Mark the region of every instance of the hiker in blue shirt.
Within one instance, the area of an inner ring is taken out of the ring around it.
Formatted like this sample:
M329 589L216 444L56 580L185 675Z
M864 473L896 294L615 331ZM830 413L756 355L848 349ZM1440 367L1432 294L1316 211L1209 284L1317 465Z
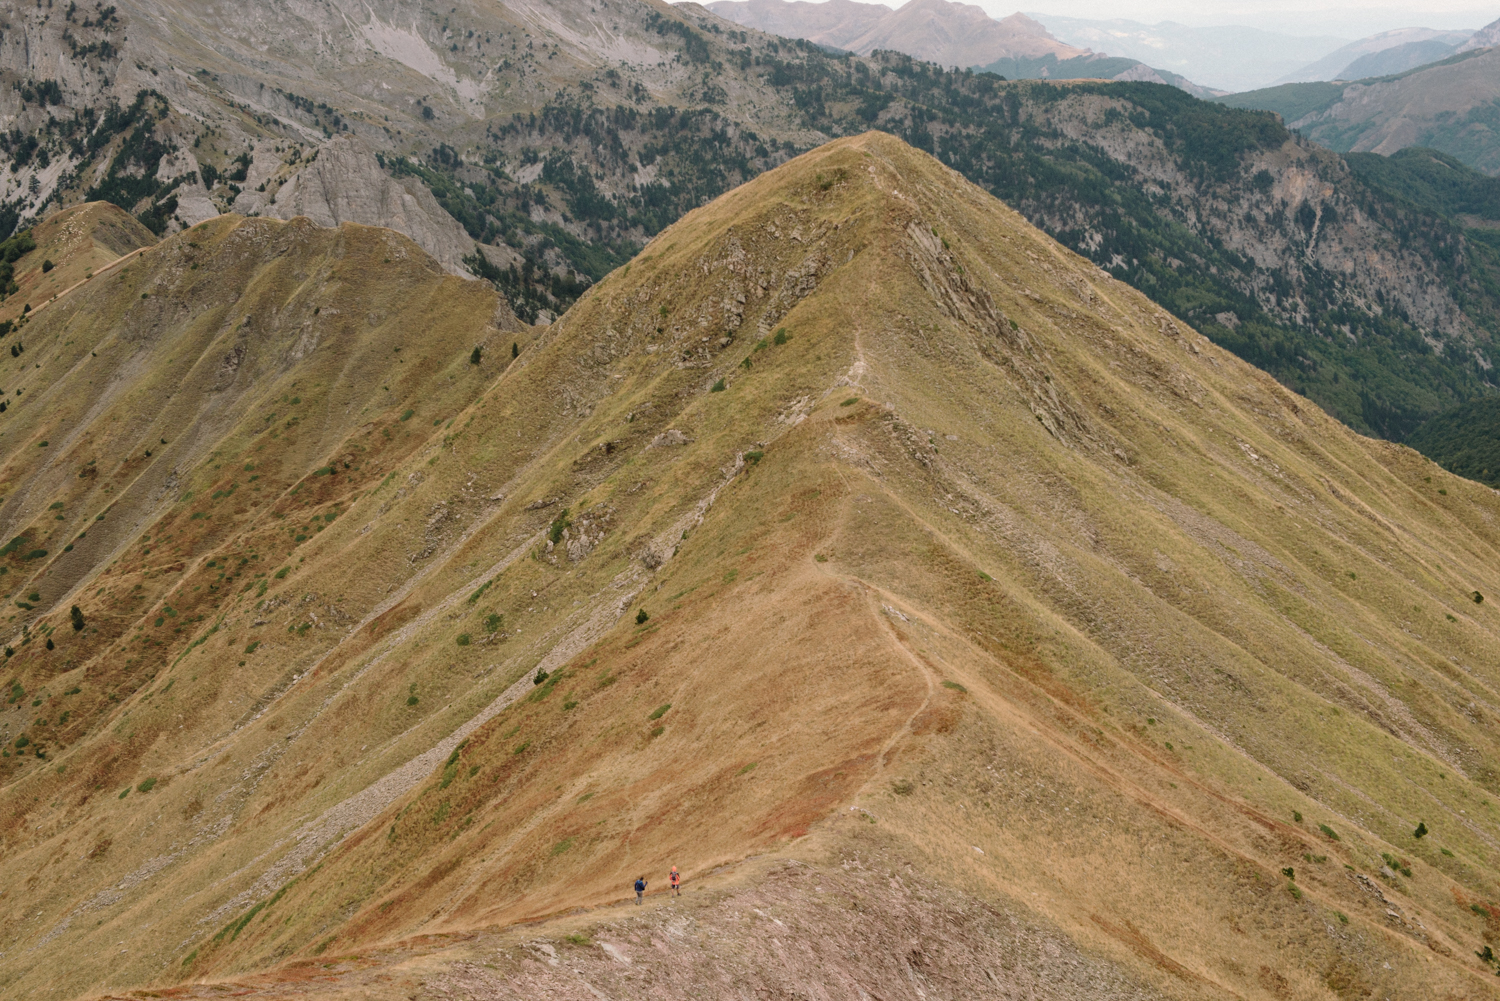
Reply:
M638 905L642 902L643 896L647 886L647 882L643 876L639 876L634 884L636 896L636 901Z

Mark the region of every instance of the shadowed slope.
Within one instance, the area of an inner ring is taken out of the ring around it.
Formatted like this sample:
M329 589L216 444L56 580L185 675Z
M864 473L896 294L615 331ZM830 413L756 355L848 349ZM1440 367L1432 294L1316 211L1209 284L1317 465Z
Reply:
M241 977L262 995L409 997L424 982L473 995L646 996L660 989L736 997L743 982L884 996L903 977L933 996L1491 996L1494 973L1473 956L1492 928L1496 671L1493 613L1496 495L1394 445L1362 439L1058 246L932 158L874 132L823 147L693 213L595 288L434 437L359 486L267 581L182 637L152 681L57 762L6 787L7 954L23 956L6 990L138 983ZM513 923L614 903L638 873L658 882L671 863L688 873L690 891L671 914L590 912L507 933ZM304 529L310 513L289 491L275 508ZM99 794L86 766L118 755ZM631 967L588 946L587 934L633 959Z

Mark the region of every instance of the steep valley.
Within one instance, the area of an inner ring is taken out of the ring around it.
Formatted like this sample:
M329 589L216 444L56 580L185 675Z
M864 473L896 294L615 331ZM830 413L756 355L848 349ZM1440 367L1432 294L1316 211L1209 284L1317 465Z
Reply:
M742 997L754 993L873 997L1492 997L1498 993L1497 781L1496 494L1396 444L1365 438L1222 349L926 153L875 131L805 153L683 216L547 327L525 327L487 284L457 279L407 238L382 228L222 216L170 236L27 316L0 362L0 388L23 390L0 418L8 698L0 717L0 992L9 997ZM660 892L671 864L687 875L682 898ZM638 874L652 880L645 906L627 900Z

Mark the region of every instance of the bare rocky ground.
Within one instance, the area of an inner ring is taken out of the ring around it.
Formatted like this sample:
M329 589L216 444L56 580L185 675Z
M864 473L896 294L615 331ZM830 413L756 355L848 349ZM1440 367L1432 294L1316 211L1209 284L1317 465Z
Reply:
M1158 998L1163 992L1127 975L1107 959L1086 955L1064 935L1016 904L983 901L923 878L897 840L872 829L863 816L831 825L843 829L832 847L803 843L782 857L750 859L685 887L680 898L654 886L642 907L628 900L520 927L459 937L431 936L365 954L301 963L266 976L104 996L108 998L360 998L427 1001L676 998L793 999L855 998L870 1001L893 998L950 999L984 997L1033 1001Z

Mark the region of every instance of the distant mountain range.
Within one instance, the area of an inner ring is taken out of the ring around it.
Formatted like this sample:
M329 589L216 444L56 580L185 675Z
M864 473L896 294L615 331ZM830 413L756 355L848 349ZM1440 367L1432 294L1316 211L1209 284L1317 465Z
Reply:
M1334 150L1388 154L1410 146L1431 147L1488 174L1500 173L1500 69L1500 22L1494 23L1453 48L1455 53L1437 62L1390 74L1353 81L1291 83L1221 98L1221 102L1234 107L1276 111L1291 128ZM1350 69L1378 65L1377 57L1397 59L1421 42L1405 42L1400 46L1358 57Z
M1241 91L1267 86L1346 41L1334 36L1299 36L1239 25L1197 27L1166 21L1151 25L1127 19L1093 20L1027 12L1062 42L1142 62L1184 76L1203 86L1222 90Z
M1058 40L1039 22L1021 12L996 20L978 6L942 0L914 0L895 10L883 5L841 0L813 3L798 0L718 0L705 6L717 15L746 26L785 37L800 38L831 48L866 55L878 50L895 51L945 66L982 69L1013 79L1100 79L1163 83L1179 87L1202 98L1219 94L1176 72L1147 65L1138 58L1112 56Z
M1019 13L997 20L976 5L937 0L913 0L897 9L878 4L841 0L813 3L802 0L719 0L704 6L727 20L785 37L804 38L817 44L865 55L876 50L893 50L947 66L979 66L1007 57L1039 58L1051 55L1061 61L1089 54L1089 50L1057 42L1041 24Z
M1382 32L1347 44L1274 81L1271 86L1289 83L1359 79L1398 73L1440 60L1452 54L1476 33L1469 31L1442 31L1418 26Z
M1020 13L996 20L978 6L941 0L913 0L896 10L882 4L837 0L815 3L801 0L719 0L704 6L720 16L746 26L787 37L802 38L824 46L866 55L875 50L893 50L947 66L970 67L1013 56L1038 58L1050 55L1062 60L1088 55L1090 50L1059 42L1039 23Z

